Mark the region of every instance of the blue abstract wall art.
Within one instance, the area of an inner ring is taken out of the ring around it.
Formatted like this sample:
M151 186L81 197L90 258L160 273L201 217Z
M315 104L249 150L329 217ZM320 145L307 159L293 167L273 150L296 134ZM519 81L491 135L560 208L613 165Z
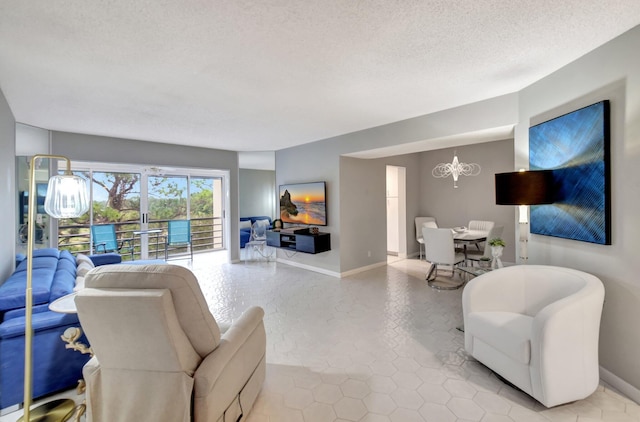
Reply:
M555 204L531 206L531 233L559 237L605 245L611 245L610 157L609 102L605 100L531 127L529 131L530 159L530 170L552 170L557 191Z

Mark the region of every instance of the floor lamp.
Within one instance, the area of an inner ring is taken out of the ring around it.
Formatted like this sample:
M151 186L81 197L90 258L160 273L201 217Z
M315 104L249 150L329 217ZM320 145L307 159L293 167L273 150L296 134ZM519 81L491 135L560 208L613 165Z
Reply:
M555 201L555 193L552 170L528 171L523 170L518 172L503 173L495 174L495 190L496 204L501 205L519 205L519 226L520 258L521 262L526 264L528 259L528 253L527 249L529 230L528 211L527 206L531 205L550 204Z
M63 156L53 155L34 155L31 159L29 177L28 227L27 246L27 275L25 295L25 318L24 395L24 414L18 421L63 421L69 418L75 407L75 403L71 400L54 400L35 409L30 409L32 400L33 336L32 314L33 300L32 291L33 269L33 255L35 235L36 199L36 185L35 178L36 160L44 158L62 160L66 161L66 170L63 174L52 176L49 181L44 206L46 213L55 218L72 218L82 216L89 208L89 199L85 179L72 174L69 159Z

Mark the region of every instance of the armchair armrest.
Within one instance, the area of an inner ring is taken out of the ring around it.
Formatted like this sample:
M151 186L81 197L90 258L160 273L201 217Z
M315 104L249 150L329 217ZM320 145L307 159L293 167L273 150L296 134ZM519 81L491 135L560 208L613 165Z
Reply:
M266 352L266 335L263 322L264 310L259 307L251 307L240 316L224 334L218 347L205 358L197 369L194 375L195 384L194 389L195 400L205 400L209 396L216 398L208 405L211 407L222 406L231 402L237 393L244 385L263 358ZM214 414L218 411L222 412L225 408L213 410Z
M532 344L542 345L537 348L532 348L531 365L538 368L537 376L532 376L532 385L549 396L560 397L567 392L584 391L585 396L591 393L598 383L599 379L598 348L600 321L604 296L604 288L600 285L593 289L585 289L551 304L542 309L533 319L532 332Z

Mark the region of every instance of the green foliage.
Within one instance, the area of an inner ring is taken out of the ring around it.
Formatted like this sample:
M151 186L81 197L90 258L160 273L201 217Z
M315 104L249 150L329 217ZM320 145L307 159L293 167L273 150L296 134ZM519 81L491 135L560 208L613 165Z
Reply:
M191 193L191 214L192 218L205 217L209 217L213 216L213 191L209 189L210 190L202 190L196 193Z
M503 239L499 238L494 238L490 240L488 242L490 246L502 246L502 247L506 246L506 245Z

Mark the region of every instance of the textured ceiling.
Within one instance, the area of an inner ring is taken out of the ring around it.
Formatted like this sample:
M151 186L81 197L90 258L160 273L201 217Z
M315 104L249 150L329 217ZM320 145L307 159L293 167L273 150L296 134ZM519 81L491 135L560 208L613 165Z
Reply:
M534 1L492 0L333 0L321 1L279 0L186 1L182 0L0 0L0 86L18 122L48 129L243 151L275 150L438 111L519 90L640 23L640 0L538 0Z

